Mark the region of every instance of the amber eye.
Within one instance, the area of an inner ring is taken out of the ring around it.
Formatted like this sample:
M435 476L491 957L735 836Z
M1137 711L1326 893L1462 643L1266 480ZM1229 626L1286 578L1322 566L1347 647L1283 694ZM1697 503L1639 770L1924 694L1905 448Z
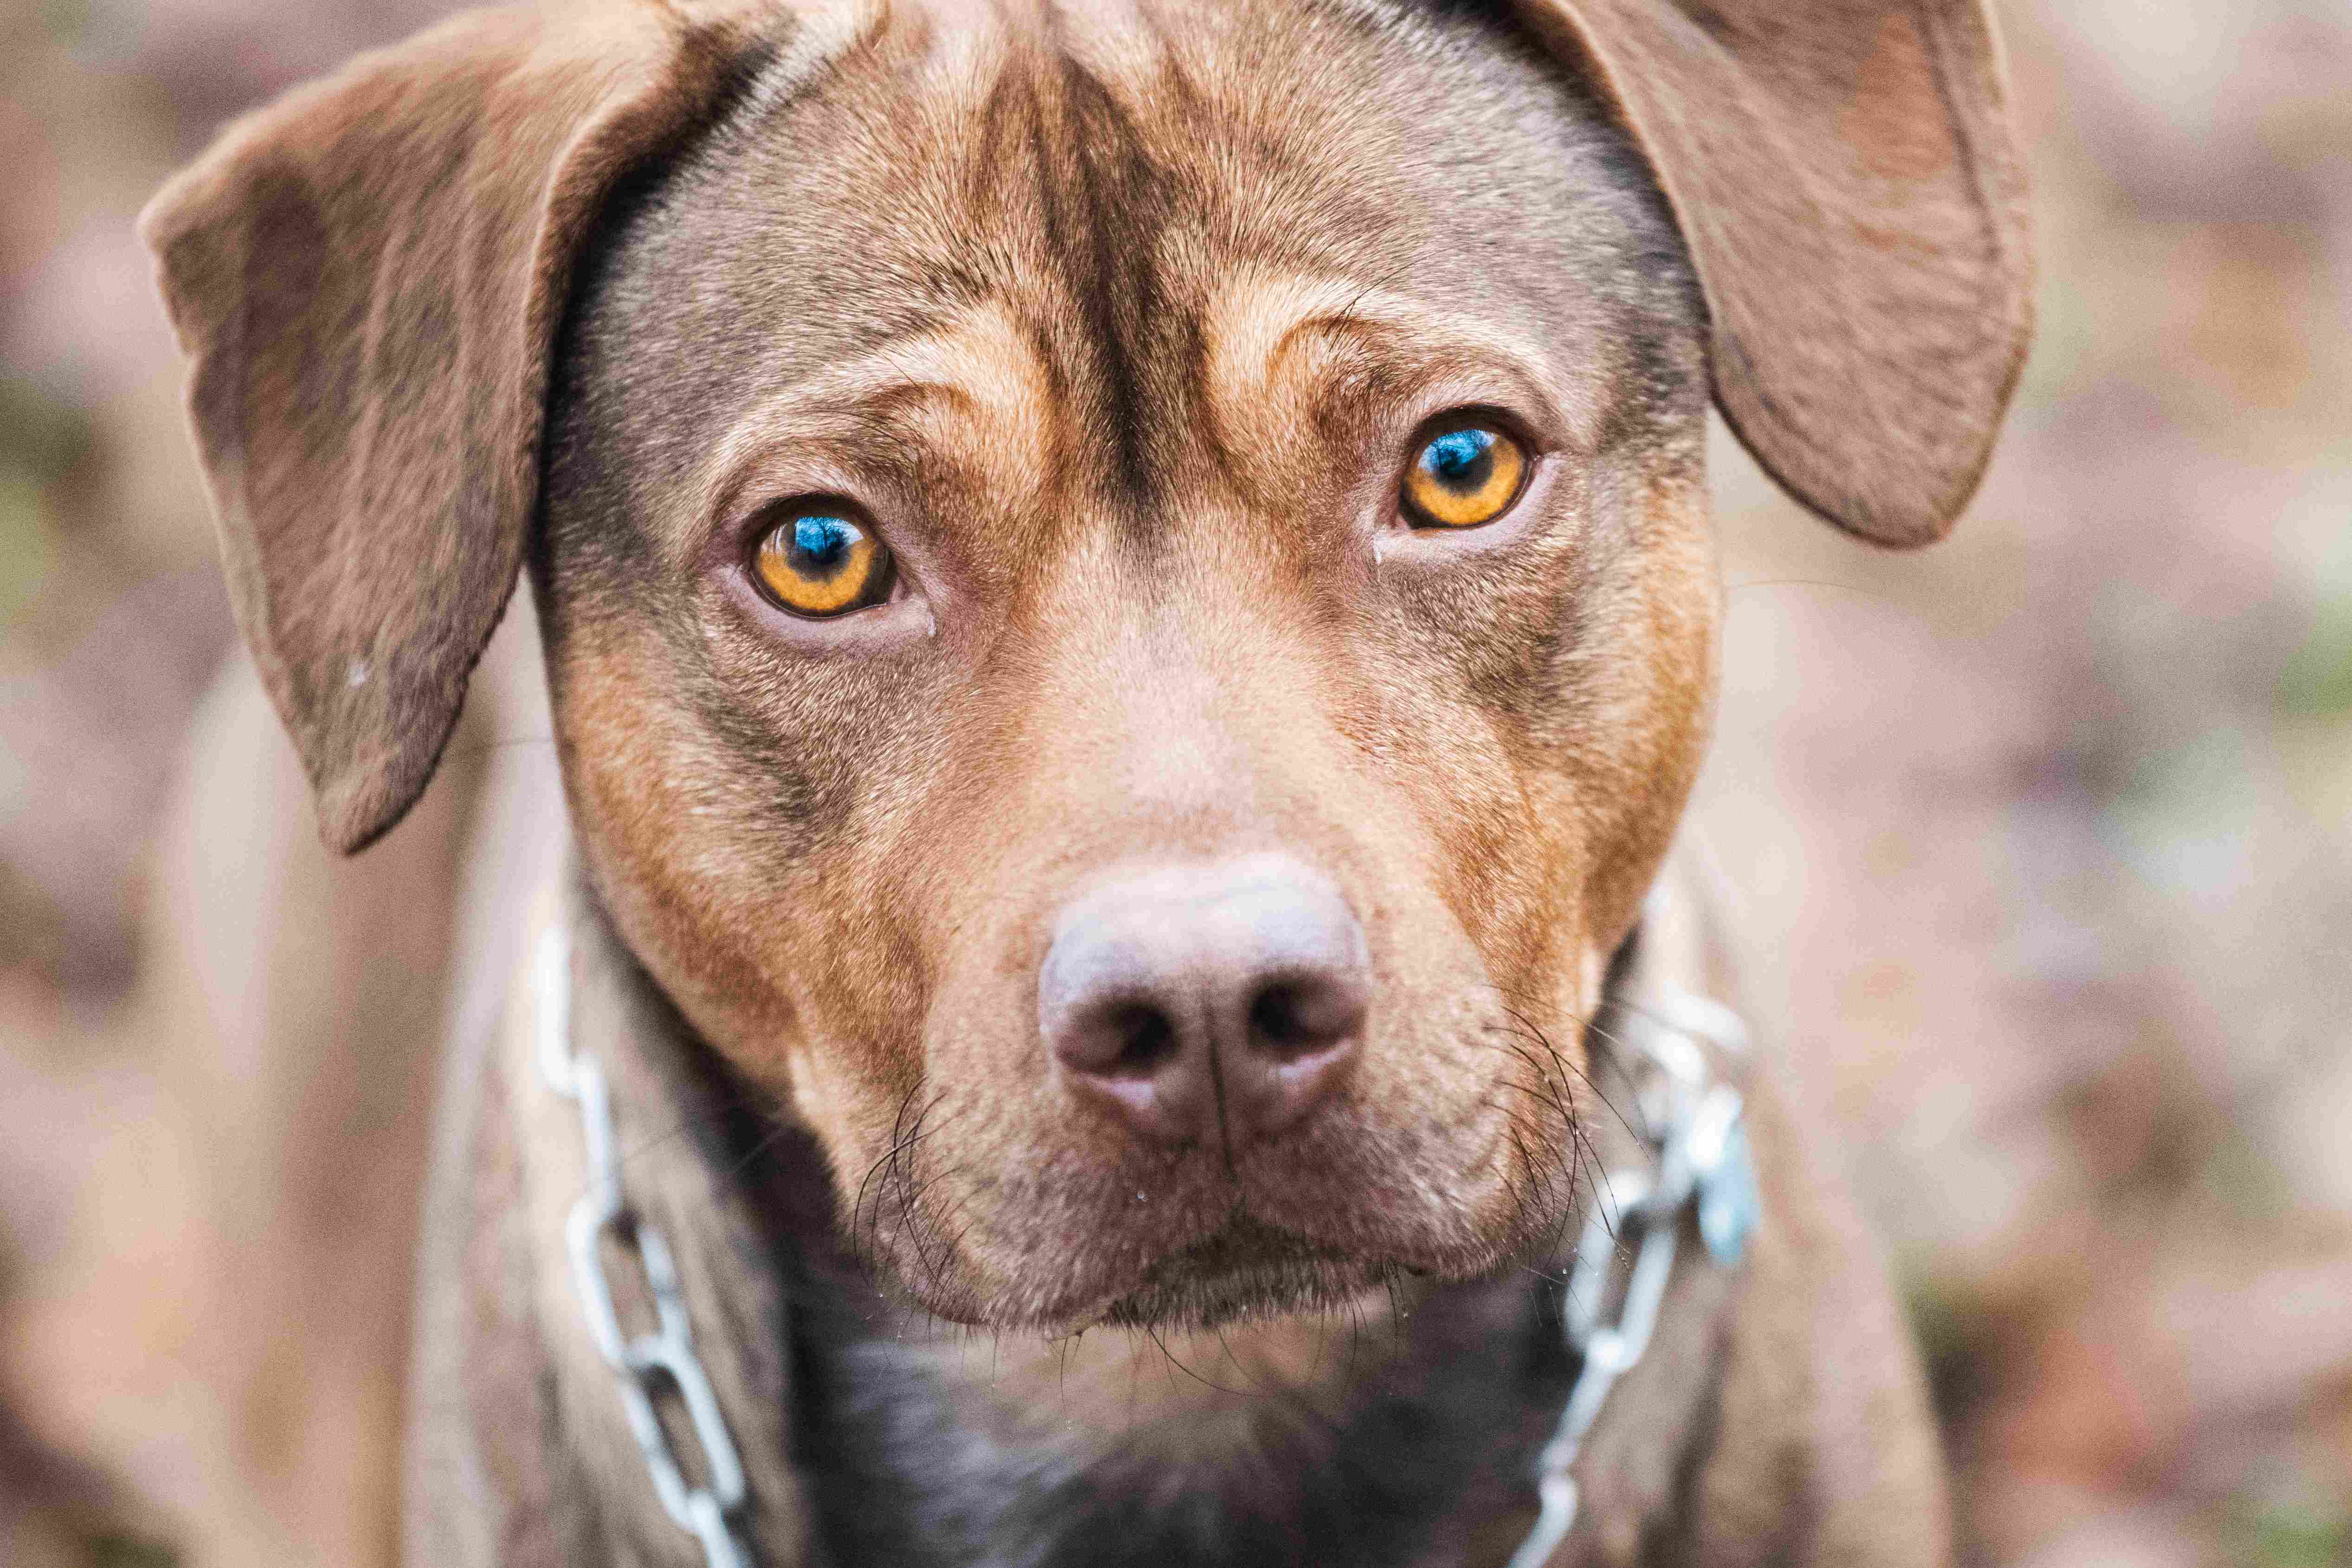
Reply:
M864 523L822 503L796 510L775 523L759 539L751 562L753 575L781 606L799 616L819 618L839 616L880 603L888 595L895 577L894 558Z
M1442 431L1425 441L1402 483L1402 506L1408 521L1417 527L1469 528L1490 522L1508 510L1521 492L1529 465L1526 449L1511 436L1490 424L1471 423Z

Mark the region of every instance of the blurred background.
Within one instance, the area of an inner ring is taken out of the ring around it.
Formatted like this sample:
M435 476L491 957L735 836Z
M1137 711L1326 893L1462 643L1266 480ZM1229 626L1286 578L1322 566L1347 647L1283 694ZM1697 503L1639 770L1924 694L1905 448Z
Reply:
M2352 1565L2352 10L2340 0L2000 0L2034 179L2042 276L2039 339L1990 479L1953 543L1916 558L1873 555L1795 512L1721 439L1717 480L1731 584L1721 737L1698 805L1765 965L1762 1022L1786 1034L1897 1266L1927 1352L1959 1495L1965 1562L2020 1565ZM442 10L425 0L0 0L0 1559L16 1565L165 1563L226 1504L207 1435L267 1420L212 1385L189 1228L216 1223L152 1126L172 1101L172 1034L135 1009L146 867L188 724L233 637L205 504L182 428L179 364L131 224L156 184L234 111Z

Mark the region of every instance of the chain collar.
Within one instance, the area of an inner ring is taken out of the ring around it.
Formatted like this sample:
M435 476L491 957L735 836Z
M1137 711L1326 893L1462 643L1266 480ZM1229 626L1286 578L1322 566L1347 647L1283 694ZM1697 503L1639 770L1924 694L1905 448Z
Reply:
M1748 1048L1746 1026L1731 1010L1696 994L1674 994L1622 1015L1612 1035L1632 1086L1639 1134L1655 1170L1612 1170L1600 1184L1566 1284L1562 1312L1565 1338L1581 1364L1556 1431L1537 1459L1539 1516L1507 1568L1542 1568L1575 1523L1580 1495L1572 1469L1613 1385L1645 1352L1675 1260L1684 1212L1693 1207L1705 1248L1720 1267L1737 1265L1761 1215L1739 1091L1714 1075L1704 1045L1737 1058ZM559 918L543 928L533 959L536 1066L548 1089L579 1106L589 1181L567 1216L564 1237L576 1295L665 1512L700 1544L707 1568L751 1568L752 1558L740 1531L746 1477L710 1380L697 1353L673 1256L660 1230L631 1211L622 1189L617 1135L601 1064L571 1047L571 945ZM635 1253L656 1307L656 1331L631 1339L623 1332L601 1254L608 1236L624 1254ZM689 1486L655 1406L656 1396L675 1393L684 1405L709 1480ZM1614 1299L1615 1317L1604 1323L1603 1309Z
M625 1416L666 1513L698 1541L708 1568L751 1568L751 1557L737 1529L747 1491L744 1470L709 1378L695 1350L689 1318L672 1254L660 1229L631 1211L623 1194L617 1137L604 1074L595 1058L573 1053L570 1035L572 985L570 945L559 916L545 926L534 954L535 1053L540 1076L550 1089L579 1105L589 1184L569 1212L564 1236L573 1282L591 1335L614 1377ZM656 1307L656 1329L633 1339L625 1336L604 1267L601 1247L608 1236L624 1254L635 1251ZM689 1487L655 1406L656 1396L674 1390L684 1405L709 1479Z
M1707 1252L1720 1267L1737 1265L1760 1215L1760 1199L1745 1130L1743 1100L1737 1089L1715 1077L1702 1042L1729 1056L1745 1054L1748 1034L1737 1014L1708 999L1677 992L1636 1010L1622 1009L1612 1040L1621 1047L1619 1066L1633 1085L1633 1118L1655 1170L1613 1170L1601 1180L1580 1237L1561 1303L1564 1336L1581 1365L1557 1428L1537 1459L1539 1515L1507 1568L1543 1568L1575 1523L1580 1497L1572 1469L1613 1385L1645 1353L1675 1260L1685 1210L1696 1206L1697 1228ZM1604 1322L1604 1309L1613 1298L1616 1314Z

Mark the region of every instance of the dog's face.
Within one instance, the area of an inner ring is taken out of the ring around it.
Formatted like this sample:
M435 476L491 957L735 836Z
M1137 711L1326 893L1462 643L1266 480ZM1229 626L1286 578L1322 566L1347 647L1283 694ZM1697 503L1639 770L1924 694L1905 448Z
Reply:
M1891 544L1938 534L1971 488L2022 343L2025 264L1990 37L1969 2L1524 0L1514 12L1379 0L1206 0L1184 6L778 8L768 0L615 1L461 20L245 123L159 199L147 223L196 374L192 395L242 620L346 848L383 832L421 789L520 562L534 563L565 777L585 864L631 946L711 1045L820 1135L850 1225L937 1311L1007 1327L1206 1321L1322 1301L1400 1275L1475 1275L1533 1246L1569 1213L1582 1016L1668 840L1705 735L1717 602L1699 453L1707 394L1790 487L1853 531Z
M1410 1272L1479 1272L1557 1224L1567 1208L1580 1013L1668 838L1706 729L1716 594L1703 501L1701 307L1670 219L1624 142L1535 49L1492 20L1230 0L1181 17L896 14L820 59L779 64L705 144L640 195L597 258L561 353L539 581L565 772L588 863L629 940L708 1038L818 1130L855 1220L929 1306L968 1321L1067 1328L1104 1317L1228 1313ZM1150 969L1197 904L1240 901L1261 930L1200 959L1209 974L1087 976L1077 1005L1167 1016L1166 1052L1204 1057L1195 1105L1181 1063L1075 1064L1057 1047L1052 965L1140 899L1147 910L1101 938ZM1265 968L1248 1006L1339 1005L1351 1013L1274 1070L1330 1079L1265 1117L1247 1113L1238 1057L1283 1046L1180 1015ZM1361 963L1294 949L1354 924Z

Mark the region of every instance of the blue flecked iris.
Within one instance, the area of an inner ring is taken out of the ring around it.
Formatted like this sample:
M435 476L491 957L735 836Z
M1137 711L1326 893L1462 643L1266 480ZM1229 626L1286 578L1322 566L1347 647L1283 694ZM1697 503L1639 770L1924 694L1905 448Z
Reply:
M1513 436L1489 423L1469 423L1443 430L1424 440L1403 483L1402 503L1409 521L1423 527L1465 528L1478 526L1497 518L1516 502L1529 468L1529 456Z
M868 527L849 516L822 508L779 519L760 541L750 564L771 596L783 607L803 616L824 617L840 615L882 603L889 595L894 578L892 556Z
M793 567L811 576L830 576L841 570L848 562L862 531L845 519L828 515L808 515L793 520L791 561Z
M1423 463L1440 482L1452 489L1465 492L1477 490L1491 471L1497 433L1487 428L1473 426L1449 432L1432 440L1424 449Z

